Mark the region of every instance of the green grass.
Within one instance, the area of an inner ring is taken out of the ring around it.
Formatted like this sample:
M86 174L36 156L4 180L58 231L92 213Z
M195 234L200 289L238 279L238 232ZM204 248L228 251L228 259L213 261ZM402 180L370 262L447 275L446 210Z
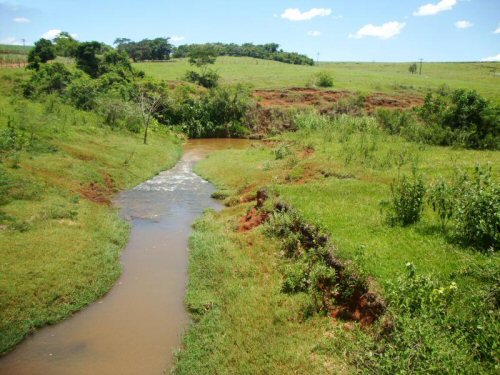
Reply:
M9 45L4 44L0 44L0 54L18 54L27 55L32 48L32 46Z
M26 73L10 69L0 71L0 84L2 91L0 98L0 134L4 135L6 125L10 121L14 126L22 145L19 149L0 154L0 177L11 189L1 189L0 224L0 353L4 353L37 327L55 323L100 297L109 290L120 273L119 255L128 238L129 227L109 205L95 203L108 201L116 191L132 187L158 172L172 166L180 156L181 148L178 139L165 132L153 132L148 146L143 145L141 134L133 134L123 130L111 131L98 114L76 110L49 97L45 103L32 102L15 95L15 87Z
M319 316L304 320L303 310L308 301L305 295L287 296L280 292L281 276L278 270L277 245L263 236L259 230L240 235L234 231L238 217L244 214L246 207L241 206L218 213L210 211L196 222L190 244L190 279L186 301L195 321L184 337L183 348L178 354L174 374L312 374L353 373L354 369L346 364L345 355L341 350L334 354L321 352L318 348L322 342L342 331L342 327L333 325L330 321Z
M297 87L303 87L307 85L318 71L328 71L334 76L334 89L368 92L382 92L392 94L414 94L422 96L427 90L446 84L453 88L475 89L483 95L498 102L500 95L500 63L424 63L422 75L411 75L408 71L409 63L322 63L318 66L303 66L286 64L272 61L249 58L227 57L219 57L214 67L222 77L222 82L230 84L241 83L251 84L257 89ZM135 67L156 78L172 81L182 80L186 71L192 68L185 59L177 59L169 62L159 63L136 63ZM497 71L497 75L492 74Z
M385 216L381 211L380 202L390 198L390 183L398 174L409 173L416 164L428 184L439 175L449 178L455 169L472 170L476 164L491 165L495 180L500 177L500 151L474 151L424 146L410 143L372 128L364 132L348 130L348 124L355 120L344 117L337 122L322 129L285 134L276 138L281 144L253 147L243 151L229 150L216 153L197 164L197 171L222 189L236 191L238 197L255 190L261 186L272 186L284 200L296 208L305 219L326 229L337 249L337 257L355 262L371 281L372 287L384 296L393 291L408 262L412 263L420 274L427 275L446 286L452 281L457 283L458 291L455 301L450 307L449 318L471 323L475 316L484 313L489 327L497 334L499 328L498 311L489 317L485 311L477 311L477 301L486 300L490 289L495 287L495 279L470 270L479 269L497 276L500 272L500 259L498 254L489 254L458 246L449 239L450 230L443 232L435 215L427 205L421 223L407 227L391 227L385 221ZM446 366L460 368L459 357L477 371L490 372L495 365L490 362L482 362L474 355L476 348L471 344L457 342L447 338L446 325L438 325L439 333L424 317L405 320L402 334L418 341L421 336L437 357L433 362L440 361L437 372L445 371ZM412 367L401 359L392 358L393 365L401 371L412 371ZM365 338L347 344L363 349L369 340ZM498 359L498 344L491 355ZM475 332L472 337L481 341L481 335ZM436 332L432 338L421 332Z

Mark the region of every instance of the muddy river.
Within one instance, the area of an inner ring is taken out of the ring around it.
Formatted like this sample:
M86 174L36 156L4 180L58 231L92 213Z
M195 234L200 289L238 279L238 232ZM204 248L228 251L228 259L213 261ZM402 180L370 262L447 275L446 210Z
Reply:
M215 188L192 171L193 165L212 151L230 148L243 148L249 146L249 140L210 139L212 140L191 140L185 145L183 157L175 167L162 173L131 190L117 195L116 205L121 208L121 214L132 222L130 241L121 255L123 274L108 294L72 317L56 325L43 328L27 338L9 354L0 360L0 374L24 375L121 374L157 374L168 373L173 361L173 353L180 345L182 333L186 329L189 318L183 302L188 279L188 239L193 221L206 207L220 208L220 204L209 197Z

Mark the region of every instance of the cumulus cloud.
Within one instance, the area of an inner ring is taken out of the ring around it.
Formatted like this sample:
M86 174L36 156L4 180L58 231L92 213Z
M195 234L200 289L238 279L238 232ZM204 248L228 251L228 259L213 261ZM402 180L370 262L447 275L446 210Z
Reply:
M481 58L481 61L486 62L500 62L500 54L496 54L498 55L483 58L482 60Z
M30 20L28 18L24 17L16 17L12 19L14 20L13 21L17 23L30 23Z
M308 35L313 37L317 37L321 36L322 33L319 31L316 30L312 31L308 31L307 35L308 33Z
M387 22L380 26L378 26L371 24L365 25L354 34L349 34L350 38L360 39L364 37L377 37L381 39L389 39L399 34L406 24L395 21Z
M464 20L460 20L455 23L456 28L462 29L466 29L472 27L473 25L470 21Z
M313 8L307 11L303 12L296 8L288 8L281 14L281 18L290 20L291 21L305 21L310 20L316 17L323 16L329 16L332 12L331 8Z
M496 34L500 34L500 26L492 33Z
M57 29L51 29L49 30L41 36L42 38L51 40L57 37L62 31L63 30Z
M185 40L185 37L184 36L174 35L169 39L173 42L177 42Z
M22 40L18 39L14 37L5 37L7 38L0 39L0 44L15 45L23 45Z
M431 3L420 6L418 10L413 13L414 16L428 16L435 15L443 11L451 10L457 4L457 0L442 0L435 4Z

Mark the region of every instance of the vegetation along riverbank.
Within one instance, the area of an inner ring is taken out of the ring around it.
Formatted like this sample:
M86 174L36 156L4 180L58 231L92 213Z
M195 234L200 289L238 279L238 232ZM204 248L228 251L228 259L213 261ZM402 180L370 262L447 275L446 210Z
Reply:
M424 75L410 73L407 64L312 63L269 43L255 48L217 44L184 46L175 60L175 51L165 38L134 42L120 37L119 49L97 42L77 42L68 34L62 38L38 41L32 48L20 50L29 69L9 68L0 69L0 245L2 260L0 267L0 352L5 353L35 328L61 320L107 292L120 273L119 254L127 240L128 228L111 207L112 195L172 166L179 157L183 138L236 137L258 139L249 149L218 151L196 165L196 172L220 188L214 195L228 207L220 212L209 211L195 223L190 246L189 285L185 302L194 319L185 335L173 371L180 374L291 373L492 373L499 370L500 304L500 262L500 114L497 63L424 64ZM264 60L250 57L262 52Z

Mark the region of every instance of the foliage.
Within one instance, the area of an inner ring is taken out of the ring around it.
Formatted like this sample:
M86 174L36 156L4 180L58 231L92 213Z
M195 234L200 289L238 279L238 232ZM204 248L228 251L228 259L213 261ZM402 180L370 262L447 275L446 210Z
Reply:
M481 249L500 250L500 184L493 179L491 175L491 171L477 166L472 177L465 175L460 179L454 188L455 190L453 205L454 209L453 216L454 236L468 245L471 245Z
M326 71L322 71L318 73L317 73L314 78L314 84L319 87L327 88L329 87L333 87L334 82L332 74Z
M151 60L156 61L169 60L173 47L169 41L170 38L161 38L149 39L144 39L138 42L131 41L130 39L124 38L117 38L114 43L117 47L118 51L127 53L134 62L140 61Z
M76 49L75 54L76 63L77 67L89 75L94 78L98 77L99 73L99 59L97 55L102 52L103 46L101 43L94 41L90 42L86 42L80 43Z
M78 45L78 41L73 38L70 33L62 31L58 34L54 40L54 47L56 56L70 57L74 56Z
M390 213L389 211L388 221L393 225L398 224L405 226L413 224L419 221L424 207L424 196L426 190L422 178L418 173L415 167L413 170L411 177L404 175L395 180L391 184L391 199L389 203Z
M416 74L417 70L417 64L415 63L413 63L409 66L408 71L412 74Z
M252 102L250 92L247 87L240 85L235 86L219 87L211 90L197 93L190 91L189 88L181 86L169 97L164 102L162 108L159 109L158 119L163 122L169 125L177 125L190 137L196 138L209 137L217 137L240 136L245 134L246 130L243 125L244 118Z
M247 43L239 45L233 43L229 44L219 43L208 43L204 44L198 44L182 45L174 49L173 53L173 57L178 58L182 58L189 57L194 50L205 49L209 49L213 50L215 56L244 56L268 60L272 60L290 64L303 65L314 65L314 61L308 57L294 52L286 52L279 48L279 45L275 43L270 43L262 45L255 45L251 43Z
M468 91L460 89L450 92L445 87L437 92L427 94L425 101L419 111L419 115L426 125L437 125L447 131L449 136L442 140L449 144L458 144L468 148L479 149L496 149L500 148L500 108L492 106L490 102L473 90Z
M62 93L70 83L72 79L72 73L61 63L56 62L51 64L44 64L40 66L38 70L34 72L29 81L26 82L23 87L24 95L28 97L36 97L42 94Z
M50 60L53 60L56 56L54 47L51 41L43 38L35 42L34 49L31 49L28 55L28 68L36 70L40 69L40 64L45 63Z
M217 87L218 83L220 77L216 71L208 69L200 73L193 71L187 71L185 77L186 81L197 84L206 88L213 88Z

